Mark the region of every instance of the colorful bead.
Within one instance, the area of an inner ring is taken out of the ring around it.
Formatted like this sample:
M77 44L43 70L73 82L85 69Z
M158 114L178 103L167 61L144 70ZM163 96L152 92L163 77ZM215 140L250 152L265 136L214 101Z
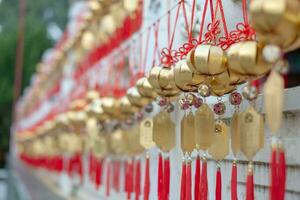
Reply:
M223 115L225 113L226 109L226 107L224 103L220 102L216 104L215 104L213 108L215 113L215 114L219 115Z
M162 107L167 105L168 103L168 99L164 97L160 97L158 100L158 105Z
M242 101L242 96L241 94L237 92L234 92L230 94L229 99L231 104L234 105L240 105Z
M138 112L137 114L136 112L136 119L137 121L141 121L144 117L144 114L142 112Z
M153 110L153 104L151 103L145 106L145 112L147 113L151 113Z
M202 98L198 97L195 97L193 101L193 105L195 108L199 108L203 103L203 102Z
M180 101L180 105L182 110L188 110L190 106L190 104L188 100L186 99L181 99Z

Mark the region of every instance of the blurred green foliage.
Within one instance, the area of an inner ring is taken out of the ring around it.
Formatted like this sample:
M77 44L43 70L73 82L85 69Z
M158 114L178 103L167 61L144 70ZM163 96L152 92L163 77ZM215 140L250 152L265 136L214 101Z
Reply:
M15 58L17 36L18 34L18 13L19 5L18 7L19 0L0 0L0 152L7 152L9 147L9 138L11 122L12 112L13 91ZM24 47L23 76L22 85L22 89L29 85L31 76L35 70L36 64L41 60L42 52L56 44L47 36L47 27L50 23L54 23L63 30L66 24L68 18L67 14L68 12L69 2L66 0L55 1L49 0L26 0L26 21Z

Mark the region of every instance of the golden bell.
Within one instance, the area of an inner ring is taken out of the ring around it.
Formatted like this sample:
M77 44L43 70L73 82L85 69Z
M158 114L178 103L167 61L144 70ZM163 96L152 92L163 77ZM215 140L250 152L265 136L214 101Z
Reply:
M262 51L262 45L259 44L255 41L244 41L246 42L242 42L235 44L233 44L229 49L227 53L227 63L229 70L230 71L246 76L259 76L263 75L269 71L271 67L271 65L265 62L263 58Z
M222 73L214 76L210 76L205 82L206 84L210 85L212 91L212 95L219 96L223 96L223 95L228 93L234 90L235 88L235 87L230 85L230 81L228 72L226 71Z
M150 70L148 78L148 80L151 86L156 90L161 90L162 88L160 87L159 80L159 76L161 67L155 66Z
M130 103L135 106L139 107L143 107L150 103L151 101L151 99L144 97L141 96L136 87L133 87L128 89L127 93L126 97L127 96Z
M136 112L138 112L139 108L131 104L127 96L122 97L119 101L120 101L120 109L123 113L128 114L132 114Z
M189 68L193 71L195 70L196 73L204 75L212 75L219 74L225 71L226 70L225 59L225 54L221 47L206 44L197 46L194 51L192 50L188 55L187 61Z
M193 72L191 70L188 66L188 65L186 61L181 61L177 63L174 68L174 80L177 87L184 91L193 91L197 90L199 84L203 82L205 79L206 78L202 75L196 74Z
M85 112L86 110L87 115L90 117L94 117L101 121L103 121L109 118L109 115L106 113L104 111L102 107L102 101L99 99L95 99L97 100L94 100L87 106Z
M138 92L142 95L140 96L147 97L153 99L155 99L158 95L154 90L154 89L146 77L143 77L141 78L137 81L136 86L138 90Z
M297 0L255 0L250 3L251 22L253 27L257 32L259 41L266 43L270 43L278 45L282 47L286 48L293 44L296 40L298 36L299 28L299 22L298 15L300 8L300 2Z

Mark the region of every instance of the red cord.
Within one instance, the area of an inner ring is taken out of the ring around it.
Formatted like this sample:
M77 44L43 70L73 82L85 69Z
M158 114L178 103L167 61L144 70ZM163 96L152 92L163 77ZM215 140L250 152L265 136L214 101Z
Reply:
M163 159L161 154L159 154L158 163L158 182L157 186L158 200L163 200L164 187L162 186L164 186L163 179Z
M235 161L234 161L232 165L231 183L231 200L237 200L237 165Z
M278 167L279 175L279 188L278 194L279 198L277 199L282 200L286 199L285 198L286 179L286 162L284 149L281 146L279 154L279 163Z
M222 181L221 170L218 166L217 168L216 177L216 185L215 196L215 200L221 200L222 198Z
M147 156L146 160L145 171L145 176L144 191L144 200L149 200L150 186L150 160Z
M195 180L194 189L194 200L200 200L200 188L201 184L200 179L201 173L200 169L201 170L200 156L197 156L196 160L195 173L194 182Z
M189 161L187 161L186 168L186 200L192 200L192 190L191 185L192 187L191 172L191 162Z
M158 39L159 31L160 21L158 20L156 24L155 22L153 26L154 28L153 27L154 33L154 47L153 54L152 67L154 67L156 63L156 53L157 53L160 60L160 56L158 44Z
M253 172L251 168L249 168L248 171L246 183L246 199L244 200L254 200L254 183Z
M182 161L182 166L181 181L181 187L180 196L180 200L185 200L186 198L186 166L185 161Z
M202 163L201 178L201 187L200 192L201 196L201 200L207 200L208 198L208 187L207 172L207 163L205 159Z
M142 68L141 75L144 75L146 69L148 54L149 49L149 45L150 35L151 27L149 27L147 31L146 46L144 58L142 65Z
M164 159L164 167L163 165L164 169L163 171L164 181L163 180L164 187L164 200L168 200L169 199L170 183L170 160L168 157Z

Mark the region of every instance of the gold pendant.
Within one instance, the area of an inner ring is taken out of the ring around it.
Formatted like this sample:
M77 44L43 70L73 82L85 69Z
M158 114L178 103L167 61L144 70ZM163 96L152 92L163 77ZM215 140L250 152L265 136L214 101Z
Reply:
M162 111L153 118L153 140L155 143L162 151L167 152L171 150L175 145L175 126L169 115L170 114L166 111Z
M194 135L195 131L194 127L195 123L194 116L192 112L190 112L190 113L184 116L181 122L181 147L183 152L186 153L186 152L190 154L194 150L195 146L195 142Z
M241 150L245 155L249 161L253 161L252 160L254 156L262 147L264 142L263 140L264 136L264 131L263 133L264 127L263 118L252 106L242 113L241 114L240 122L241 136Z
M273 70L269 76L264 86L265 96L264 101L265 99L265 105L266 121L267 121L272 133L275 134L279 129L281 125L282 121L283 100L284 81L280 74L277 72Z
M140 143L145 149L149 149L155 146L155 143L153 141L153 122L152 118L147 118L143 120L140 125Z
M197 149L207 150L210 146L212 143L213 136L214 130L214 114L213 112L207 104L203 104L195 113L195 140Z
M231 148L234 155L235 156L237 156L238 153L241 149L241 139L240 122L240 115L235 111L232 117L231 124Z
M106 157L104 156L108 154L108 148L106 138L102 136L99 135L95 137L93 143L93 153L97 158L101 158Z
M213 138L213 142L209 149L208 148L208 153L212 156L214 160L219 161L223 160L229 153L229 138L228 127L225 123L221 121L217 121L215 124L215 129Z

